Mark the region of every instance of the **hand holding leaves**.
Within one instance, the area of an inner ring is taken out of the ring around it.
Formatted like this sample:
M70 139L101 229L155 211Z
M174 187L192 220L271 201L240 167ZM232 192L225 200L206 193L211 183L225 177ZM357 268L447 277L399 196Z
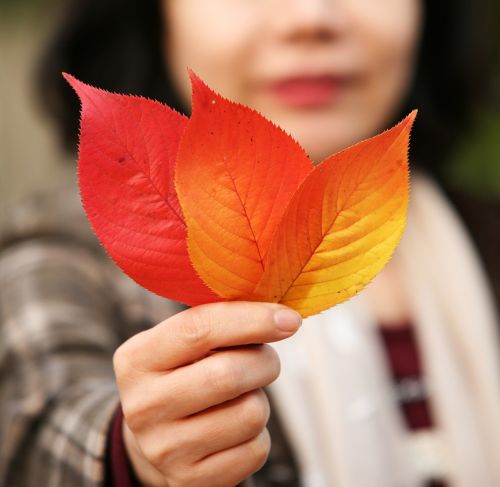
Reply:
M404 229L408 196L408 142L415 111L392 129L332 156L315 167L299 145L289 136L255 111L224 99L191 73L193 89L193 110L190 120L162 104L139 97L114 94L85 85L69 75L64 75L82 100L82 111L79 156L79 182L83 205L99 240L118 265L137 282L157 294L192 305L228 299L256 300L282 302L306 316L320 312L352 296L366 285L383 267L395 249Z

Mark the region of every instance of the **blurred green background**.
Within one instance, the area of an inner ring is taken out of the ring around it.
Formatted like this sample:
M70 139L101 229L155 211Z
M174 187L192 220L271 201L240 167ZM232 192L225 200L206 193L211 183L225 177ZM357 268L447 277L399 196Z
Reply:
M0 0L0 203L13 202L35 190L43 188L57 181L63 166L61 160L68 157L56 146L51 126L37 108L32 85L34 65L50 31L51 25L57 17L61 0ZM500 36L497 32L497 54L491 61L497 65L497 75L498 97L487 110L477 114L477 128L464 140L453 162L445 173L445 181L450 187L487 197L500 200ZM496 7L500 19L500 2L496 0Z

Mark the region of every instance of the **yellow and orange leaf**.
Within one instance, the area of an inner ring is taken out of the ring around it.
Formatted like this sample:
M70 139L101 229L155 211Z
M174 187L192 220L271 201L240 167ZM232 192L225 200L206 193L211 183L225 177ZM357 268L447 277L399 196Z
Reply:
M253 110L225 99L208 88L201 80L191 73L193 90L192 114L180 144L176 165L176 188L188 229L188 247L191 261L204 282L221 297L232 299L240 299L250 296L264 270L264 263L272 237L286 207L302 181L313 169L313 165L301 147L291 137Z
M315 168L298 190L280 222L265 261L265 271L255 290L253 299L280 302L296 310L305 317L320 312L353 296L371 281L389 260L401 237L405 226L408 200L408 147L411 128L416 115L416 110L394 128L345 150L327 159Z

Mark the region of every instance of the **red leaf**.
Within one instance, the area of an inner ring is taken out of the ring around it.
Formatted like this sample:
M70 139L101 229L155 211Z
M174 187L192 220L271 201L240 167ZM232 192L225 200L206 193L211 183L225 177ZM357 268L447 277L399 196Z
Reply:
M208 286L223 297L244 299L250 296L264 269L264 262L274 232L290 200L302 181L313 170L313 165L301 147L287 134L256 112L244 106L227 100L211 90L195 75L191 74L193 89L193 113L182 139L177 160L176 175L176 187L188 227L188 239L189 253L195 267Z
M186 242L186 227L173 184L173 170L180 139L187 123L187 118L158 102L139 97L114 94L89 86L66 74L65 78L79 95L82 103L81 126L78 167L80 190L83 204L96 235L109 254L122 270L141 285L162 296L192 305L220 300L198 277L189 259Z

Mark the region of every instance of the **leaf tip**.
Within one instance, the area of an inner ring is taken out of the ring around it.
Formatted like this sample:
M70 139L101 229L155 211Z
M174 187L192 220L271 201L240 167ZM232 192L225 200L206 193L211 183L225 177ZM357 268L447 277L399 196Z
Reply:
M190 78L192 89L192 102L193 112L198 106L205 107L211 104L215 104L217 100L220 100L220 96L207 85L192 69L188 68L188 74Z
M414 109L403 119L400 122L386 132L393 133L395 137L399 135L403 135L409 138L416 118L418 113L418 109Z
M418 109L413 109L409 115L404 119L404 124L407 126L412 127L418 114Z
M83 97L86 92L87 91L92 88L92 87L82 82L72 75L62 71L62 75L75 92L83 103Z
M188 75L190 79L191 83L192 86L197 83L203 83L199 76L195 73L195 71L188 67L187 69Z
M79 89L83 83L76 78L72 75L68 73L64 72L61 73L64 78L73 89L78 94Z
M75 77L70 74L63 71L61 74L66 81L71 85L76 79Z

